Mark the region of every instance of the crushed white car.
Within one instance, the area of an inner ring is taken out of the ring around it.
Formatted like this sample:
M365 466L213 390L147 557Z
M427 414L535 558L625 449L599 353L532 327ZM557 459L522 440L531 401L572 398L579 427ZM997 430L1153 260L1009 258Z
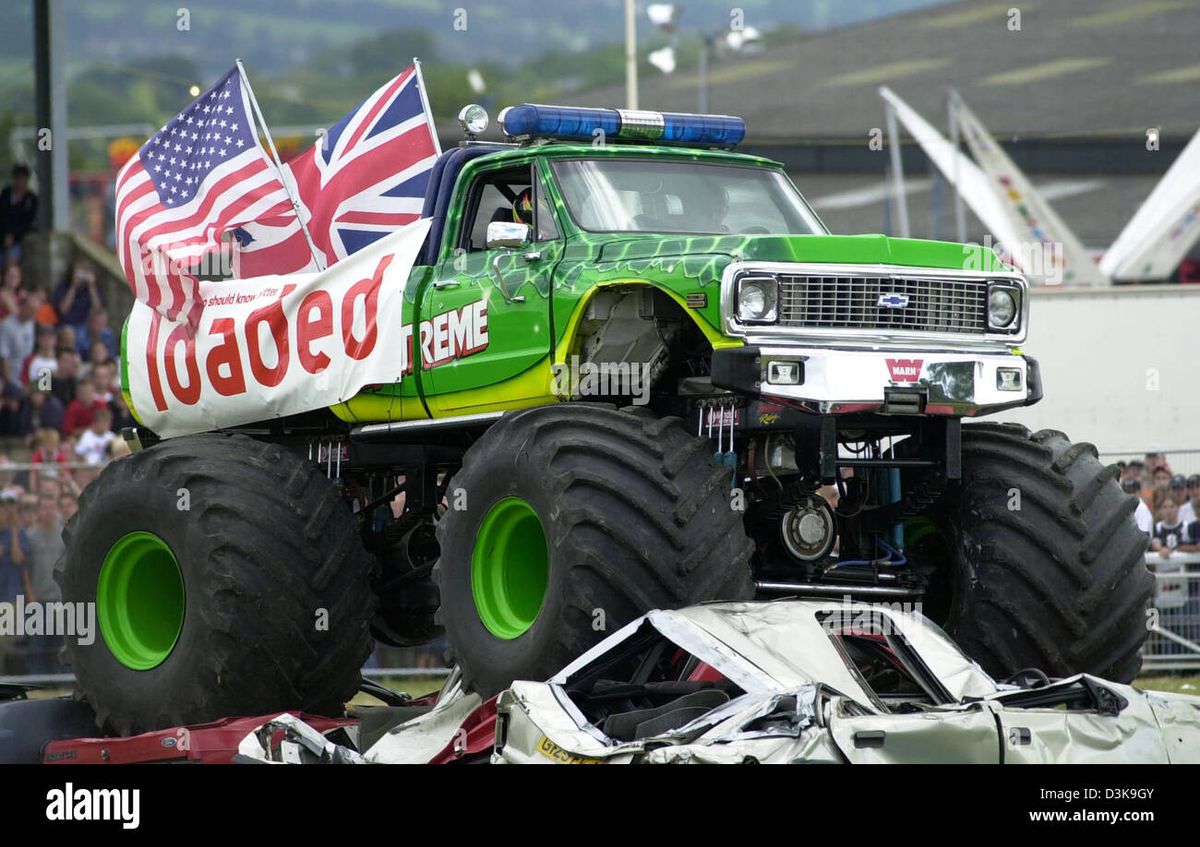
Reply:
M546 682L517 681L498 697L493 763L1200 763L1200 697L1149 692L1084 674L1053 680L1033 668L999 684L962 653L941 629L919 613L852 602L786 600L707 604L674 611L652 611L607 638Z

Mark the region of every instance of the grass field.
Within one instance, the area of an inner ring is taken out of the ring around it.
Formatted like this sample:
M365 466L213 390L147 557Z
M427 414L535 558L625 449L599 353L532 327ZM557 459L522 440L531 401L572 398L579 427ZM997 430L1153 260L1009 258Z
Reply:
M1147 690L1154 690L1200 696L1200 675L1190 674L1178 674L1174 675L1160 674L1159 675L1140 677L1135 681L1134 686Z

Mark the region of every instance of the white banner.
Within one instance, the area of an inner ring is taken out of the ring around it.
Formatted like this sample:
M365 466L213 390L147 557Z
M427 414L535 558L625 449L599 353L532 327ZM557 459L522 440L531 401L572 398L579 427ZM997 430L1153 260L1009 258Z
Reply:
M1099 266L1114 279L1133 281L1162 280L1170 276L1200 237L1200 131L1198 131L1170 167L1102 258Z
M978 118L957 95L952 93L952 108L967 146L978 165L992 182L995 191L1010 220L1021 236L1020 255L1014 255L1015 262L1029 278L1043 284L1092 285L1108 285L1110 281L1099 269L1076 236L1034 188L1030 181L995 141Z
M896 116L950 183L958 188L959 193L993 238L992 246L1007 260L1015 260L1020 244L1020 236L992 189L988 179L979 167L953 145L904 101L885 86L878 89L882 98L894 109Z
M410 367L411 331L404 331L404 292L408 278L428 229L430 220L421 218L319 273L279 275L198 284L204 307L195 333L182 321L170 321L139 301L131 313L126 331L129 391L137 418L158 435L168 437L261 421L331 406L355 395L364 385L397 382Z

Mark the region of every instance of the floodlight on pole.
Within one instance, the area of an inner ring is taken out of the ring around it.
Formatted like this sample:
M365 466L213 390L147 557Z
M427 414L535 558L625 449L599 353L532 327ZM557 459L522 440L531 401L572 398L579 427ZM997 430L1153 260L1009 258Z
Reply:
M672 74L676 67L676 57L674 48L671 46L667 46L652 52L648 56L648 61L665 74Z
M646 7L647 15L653 25L664 32L673 32L678 21L678 17L681 10L677 4L653 3Z

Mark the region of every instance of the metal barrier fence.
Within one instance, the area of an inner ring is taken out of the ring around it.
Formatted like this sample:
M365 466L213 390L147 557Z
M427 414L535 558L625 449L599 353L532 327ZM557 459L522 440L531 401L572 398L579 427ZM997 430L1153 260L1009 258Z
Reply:
M1186 477L1195 474L1200 474L1200 449L1187 449L1154 451L1163 454L1173 474L1180 474ZM1146 452L1142 451L1127 452L1116 451L1099 452L1099 459L1106 464L1112 464L1122 461L1128 462L1134 460L1145 462Z
M1151 631L1143 648L1143 674L1157 671L1200 670L1200 553L1172 553L1168 559L1155 552L1147 552L1146 564L1155 574L1155 588L1152 604L1154 613L1147 619Z

